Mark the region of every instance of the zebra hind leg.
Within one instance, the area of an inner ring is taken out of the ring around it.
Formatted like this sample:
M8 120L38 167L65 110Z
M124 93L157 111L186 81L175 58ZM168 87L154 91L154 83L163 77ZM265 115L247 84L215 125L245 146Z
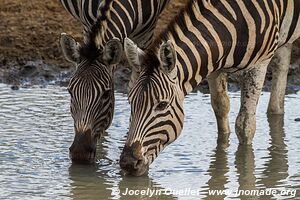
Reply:
M287 45L283 46L276 51L275 56L275 62L273 67L272 65L272 81L271 94L268 107L268 114L284 114L284 101L287 82L287 77L290 64L292 47L292 44L285 44Z
M267 68L270 61L269 59L247 71L248 72L244 72L241 87L241 103L240 110L238 116L236 120L235 128L240 144L247 144L247 145L251 144L256 130L256 109L263 85Z
M230 100L227 91L227 74L225 73L216 73L218 74L214 74L208 78L209 87L211 96L211 103L216 117L218 130L218 143L222 143L227 144L230 133L230 130L228 114L230 110Z

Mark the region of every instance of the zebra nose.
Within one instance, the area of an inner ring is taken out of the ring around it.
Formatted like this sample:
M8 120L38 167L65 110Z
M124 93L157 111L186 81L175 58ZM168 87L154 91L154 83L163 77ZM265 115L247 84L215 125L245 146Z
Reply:
M142 147L140 143L141 142L136 142L129 146L125 146L121 155L120 160L120 167L126 172L131 175L139 176L144 174L147 171L148 167L144 157L142 153Z
M129 172L139 170L143 165L143 159L137 159L133 157L125 156L121 156L120 163L121 168L124 169L124 170Z

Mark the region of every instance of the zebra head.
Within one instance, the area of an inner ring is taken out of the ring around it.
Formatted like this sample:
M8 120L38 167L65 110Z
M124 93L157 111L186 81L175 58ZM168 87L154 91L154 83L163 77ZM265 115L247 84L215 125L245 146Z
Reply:
M130 39L125 39L124 44L124 48L129 64L133 67L138 67L140 72L139 76L135 82L129 92L129 102L131 105L131 114L129 131L126 143L120 158L120 166L128 174L139 176L145 174L148 170L149 166L163 149L169 144L176 140L180 134L183 126L184 117L183 108L183 103L184 95L181 89L179 88L176 63L176 53L174 47L170 41L163 43L157 52L153 51L149 51L145 52L140 49Z
M71 103L70 108L72 117L74 121L75 137L70 149L70 158L76 162L93 162L95 158L97 140L101 135L110 125L112 120L114 108L114 98L113 73L115 66L121 59L123 52L123 48L121 43L118 39L113 39L107 42L101 53L98 49L89 50L89 51L80 46L72 37L62 33L60 41L63 53L67 60L75 64L76 66L76 70L70 80L68 88L71 98Z

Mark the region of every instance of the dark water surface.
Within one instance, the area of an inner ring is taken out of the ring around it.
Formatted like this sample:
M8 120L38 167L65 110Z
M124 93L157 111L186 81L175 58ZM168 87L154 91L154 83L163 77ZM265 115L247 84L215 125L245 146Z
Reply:
M217 135L215 118L210 103L209 95L194 93L187 97L185 106L186 120L181 137L164 151L151 166L148 176L136 178L123 176L118 163L119 158L127 132L130 111L126 95L116 93L116 109L113 124L101 141L98 147L97 163L93 165L72 165L68 157L68 149L73 139L73 122L69 113L69 96L65 88L53 86L45 88L32 88L15 91L11 90L9 86L1 84L0 89L0 199L150 199L151 192L155 192L151 199L293 199L300 198L300 123L294 120L300 117L300 93L287 95L286 100L286 113L284 117L279 116L267 117L266 111L269 93L263 93L258 107L257 132L252 146L244 147L239 146L235 133L231 134L229 148L224 148L216 145ZM234 123L239 107L239 93L231 93L231 129L234 130ZM208 195L215 190L220 190L218 195ZM131 195L121 195L129 190ZM269 190L273 195L266 194ZM260 197L254 192L260 192Z

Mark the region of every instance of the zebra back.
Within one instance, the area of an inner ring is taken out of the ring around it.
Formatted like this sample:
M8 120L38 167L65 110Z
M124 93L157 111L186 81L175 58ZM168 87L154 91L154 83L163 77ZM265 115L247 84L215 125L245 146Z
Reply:
M93 25L97 18L98 12L101 2L104 2L101 0L60 0L61 3L64 7L72 16L83 24L86 30Z

